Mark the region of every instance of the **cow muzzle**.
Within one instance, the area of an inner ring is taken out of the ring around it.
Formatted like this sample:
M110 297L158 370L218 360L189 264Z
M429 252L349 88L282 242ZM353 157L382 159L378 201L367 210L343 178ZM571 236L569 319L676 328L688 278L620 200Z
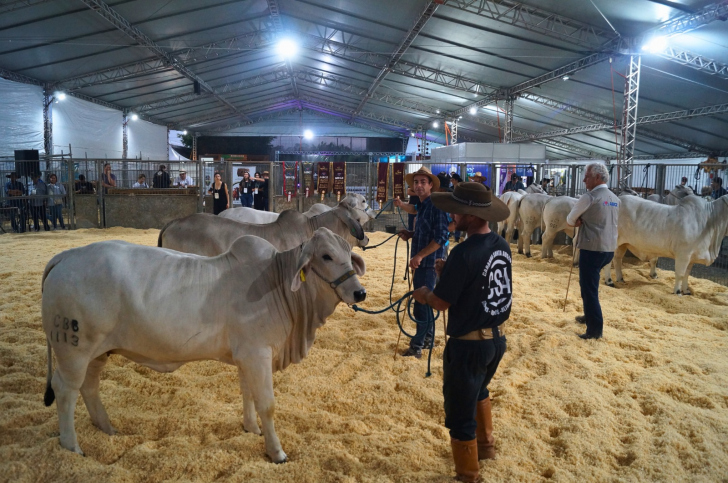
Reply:
M364 289L360 289L362 290L358 290L353 293L355 301L356 302L361 302L365 300L366 298L366 290Z

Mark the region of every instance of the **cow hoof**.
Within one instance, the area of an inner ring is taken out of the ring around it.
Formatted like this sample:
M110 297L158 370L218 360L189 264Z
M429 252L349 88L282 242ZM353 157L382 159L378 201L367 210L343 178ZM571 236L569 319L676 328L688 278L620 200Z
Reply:
M258 435L262 435L262 430L261 432L260 428L256 425L248 427L249 426L244 425L244 431L250 433Z
M673 293L677 295L682 295L680 290L678 290Z
M526 253L526 257L529 258L533 257L532 256L531 253Z
M606 280L606 285L610 287L614 287L615 286L613 281L612 280L608 280L607 282Z
M574 264L573 262L573 267L577 268L579 265L578 261L577 263L576 261Z
M287 461L287 456L282 450L278 452L277 452L275 456L268 455L271 459L273 463L278 464L286 463L288 460Z
M517 253L519 254L523 254L523 251L520 249L518 249Z
M651 274L650 276L652 279L656 279L658 278L657 274Z

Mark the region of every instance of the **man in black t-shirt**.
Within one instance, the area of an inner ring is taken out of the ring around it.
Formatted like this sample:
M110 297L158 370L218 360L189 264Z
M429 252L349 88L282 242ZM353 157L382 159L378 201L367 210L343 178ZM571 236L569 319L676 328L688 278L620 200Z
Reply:
M489 230L488 221L502 221L509 216L509 208L482 183L458 183L453 193L432 193L432 203L439 209L452 215L457 229L467 232L468 238L452 250L447 260L439 260L435 268L441 279L432 291L423 286L412 294L418 303L427 304L440 311L448 309L449 321L446 333L450 336L443 355L443 389L446 427L450 430L451 442L457 477L460 481L472 482L479 481L479 459L494 459L495 455L490 397L487 386L494 375L506 349L504 323L509 317L512 303L511 254L509 245L505 240Z

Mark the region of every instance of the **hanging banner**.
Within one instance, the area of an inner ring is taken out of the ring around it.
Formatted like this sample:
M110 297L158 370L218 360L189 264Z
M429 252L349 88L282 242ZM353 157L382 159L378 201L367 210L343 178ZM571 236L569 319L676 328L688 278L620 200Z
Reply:
M345 180L346 174L346 162L332 162L333 180L333 185L332 190L339 198L345 194L346 186Z
M409 198L405 198L404 179L405 163L393 163L393 182L394 186L393 193L394 198L398 198L403 201Z
M330 166L329 162L319 162L317 167L318 169L318 192L322 196L329 192L329 175L330 171L329 166Z
M295 197L297 192L297 184L298 162L283 162L283 173L284 177L283 181L284 195L290 195L290 197Z
M312 194L314 190L313 175L313 162L302 162L303 176L303 182L302 189L305 193L305 197L308 198Z
M387 195L389 180L389 162L382 162L378 163L377 174L377 187L376 200L381 204L387 201Z

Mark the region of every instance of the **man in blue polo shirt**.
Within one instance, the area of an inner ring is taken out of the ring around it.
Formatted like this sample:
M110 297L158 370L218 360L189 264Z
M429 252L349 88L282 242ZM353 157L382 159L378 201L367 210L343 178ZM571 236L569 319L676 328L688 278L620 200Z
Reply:
M432 174L430 170L424 166L416 172L406 175L404 179L420 200L419 208L398 199L394 201L395 206L407 212L416 216L414 231L402 230L398 235L404 240L412 239L411 257L409 264L414 273L413 278L413 289L426 287L432 290L436 284L435 260L444 257L445 252L444 248L449 236L447 214L433 205L430 199L430 194L439 188L440 184L438 177ZM415 302L413 312L417 325L415 336L411 339L409 348L401 355L406 356L421 357L426 338L431 341L434 336L434 328L429 321L433 318L432 309L428 306Z

